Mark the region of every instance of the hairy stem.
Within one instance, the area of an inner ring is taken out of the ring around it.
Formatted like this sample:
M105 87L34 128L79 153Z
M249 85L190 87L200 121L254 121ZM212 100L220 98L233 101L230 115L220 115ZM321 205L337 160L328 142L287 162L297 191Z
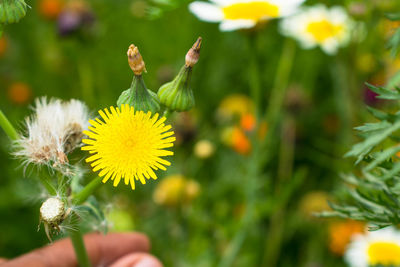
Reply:
M77 259L78 263L80 267L90 267L91 265L83 240L83 237L79 227L76 229L71 229L67 230L69 236L72 242ZM74 212L70 215L72 216L71 221L74 221L74 223L78 223L79 218L78 217Z

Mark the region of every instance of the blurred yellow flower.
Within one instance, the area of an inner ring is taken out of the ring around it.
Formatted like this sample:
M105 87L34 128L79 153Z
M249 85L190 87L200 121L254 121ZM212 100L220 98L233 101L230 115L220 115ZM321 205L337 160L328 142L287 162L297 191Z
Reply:
M296 10L305 0L287 0L283 1L279 0L257 0L253 1L241 0L232 1L226 0L214 0L210 3L200 1L196 1L190 4L189 7L190 11L200 19L209 22L221 22L220 27L220 31L231 31L241 29L251 28L255 26L259 23L271 19L287 16L293 14Z
M297 39L301 44L304 49L309 49L320 46L323 51L328 54L335 54L339 47L346 45L350 39L350 31L353 25L352 21L347 14L344 8L338 6L329 8L323 5L317 5L305 9L301 12L291 17L286 18L281 25L281 30L283 34Z
M91 139L84 139L81 141L87 145L81 148L94 155L87 158L86 161L91 163L94 172L101 170L99 176L104 177L103 181L104 183L110 179L114 181L112 185L117 186L122 178L127 186L129 183L134 191L135 188L135 180L140 180L141 184L146 184L146 179L158 179L153 170L161 169L166 170L165 166L169 166L171 163L160 157L173 155L173 152L164 149L172 147L176 137L171 136L175 133L171 130L171 125L164 125L165 117L158 119L157 112L153 117L150 112L136 111L128 105L122 105L121 109L110 107L111 113L108 109L100 110L99 113L104 121L97 119L89 121L92 126L84 133Z
M348 221L332 223L329 228L329 234L330 238L329 245L330 250L337 255L342 256L344 253L352 237L357 234L364 232L365 225L360 222L349 220Z
M299 208L303 215L312 217L314 213L330 210L330 208L327 202L328 200L328 195L326 192L322 191L313 191L308 193L301 199L300 203Z
M222 118L223 119L230 119L235 116L241 117L247 114L251 114L254 113L254 105L252 101L248 96L239 94L233 94L224 98L221 102L218 108L217 112L218 116Z
M223 142L224 143L229 146L233 149L240 154L244 155L248 155L250 153L251 149L251 144L250 140L242 129L238 127L229 127L225 129L224 130L221 137Z
M215 147L213 143L208 140L207 140L204 139L197 142L194 147L194 152L197 157L202 158L206 158L211 157L215 150Z
M160 205L171 206L175 206L179 204L185 204L190 202L198 196L200 192L200 185L196 181L187 179L183 175L177 174L168 176L161 181L157 186L153 194L153 201Z

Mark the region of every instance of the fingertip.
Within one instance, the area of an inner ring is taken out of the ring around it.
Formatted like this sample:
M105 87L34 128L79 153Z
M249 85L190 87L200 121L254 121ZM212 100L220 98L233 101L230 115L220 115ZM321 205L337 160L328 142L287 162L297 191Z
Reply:
M109 266L112 267L163 267L162 263L155 257L149 254L145 253L131 253L119 259L111 265Z

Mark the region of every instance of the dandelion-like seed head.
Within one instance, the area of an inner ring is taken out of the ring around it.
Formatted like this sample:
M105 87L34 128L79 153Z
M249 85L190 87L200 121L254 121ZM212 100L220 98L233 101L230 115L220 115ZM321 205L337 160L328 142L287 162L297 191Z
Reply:
M42 220L47 223L50 224L56 223L60 221L64 217L65 211L64 203L58 198L54 197L48 199L44 202L40 208L40 215Z
M83 136L83 130L87 128L89 115L87 107L81 102L77 100L71 100L67 102L63 102L57 99L52 99L48 102L46 98L36 99L34 114L26 119L26 126L27 132L25 136L21 136L15 143L16 148L14 154L15 156L24 158L27 164L31 163L48 166L60 169L65 174L69 174L67 165L68 161L67 154L74 150L80 143Z
M134 108L128 105L122 105L121 108L110 107L110 110L106 109L98 111L103 120L97 119L88 121L92 126L88 127L90 131L83 131L91 139L85 139L81 140L87 145L81 148L94 155L87 158L86 161L91 163L94 172L99 171L99 176L103 178L104 183L110 179L113 180L113 185L117 186L122 178L127 186L129 183L134 191L135 187L135 180L140 180L141 184L146 184L146 179L158 179L154 170L165 170L171 163L161 157L173 155L173 152L164 149L172 147L175 140L170 125L165 125L165 117L160 118L157 113L152 116L151 112L135 111Z

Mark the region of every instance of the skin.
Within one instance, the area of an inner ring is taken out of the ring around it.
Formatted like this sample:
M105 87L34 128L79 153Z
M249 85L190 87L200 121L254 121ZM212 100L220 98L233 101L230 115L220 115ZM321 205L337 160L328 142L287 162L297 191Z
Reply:
M138 233L112 233L107 235L103 235L98 233L91 233L84 237L85 244L91 261L93 266L128 267L163 267L160 261L148 253L150 248L150 243L148 239L145 235ZM40 248L16 258L8 261L0 258L0 267L15 267L19 266L42 267L78 267L78 265L70 239L63 239L50 245Z

